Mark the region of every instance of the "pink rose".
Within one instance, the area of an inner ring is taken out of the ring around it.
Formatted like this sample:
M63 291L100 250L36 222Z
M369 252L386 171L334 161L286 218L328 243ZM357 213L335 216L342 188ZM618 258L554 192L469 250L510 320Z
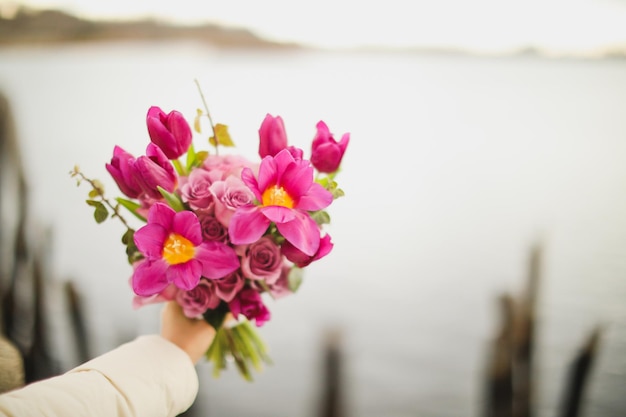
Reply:
M212 210L197 210L196 214L199 220L202 232L203 240L208 241L215 241L227 243L228 237L228 229L212 214Z
M331 241L331 237L328 234L321 238L319 247L316 253L312 256L307 255L295 247L286 240L281 246L281 251L284 256L298 267L303 268L310 264L312 262L320 259L330 253L334 245Z
M236 271L223 278L214 280L211 283L215 286L215 290L218 297L227 302L231 302L238 292L241 291L245 283L245 280L239 271Z
M253 169L253 171L257 171L257 165L238 155L209 155L205 160L203 164L204 169L210 172L214 181L223 180L230 176L240 177L242 169L246 167Z
M212 198L212 195L209 188L213 181L210 173L202 169L193 169L180 188L182 200L190 204L188 205L193 209L200 209L207 208L211 202Z
M319 172L330 173L334 172L338 169L350 139L350 133L345 133L339 143L335 140L324 121L320 121L317 125L317 133L312 143L312 152L310 160L312 164Z
M223 181L216 181L211 185L210 190L214 198L215 204L215 217L226 227L228 227L230 220L237 208L244 206L252 205L255 197L253 193L250 189L240 178L233 176L229 176Z
M287 296L293 293L289 287L289 282L288 278L292 268L291 266L284 264L281 269L281 273L279 277L275 282L271 284L267 284L264 288L257 284L257 281L250 281L250 285L254 288L259 292L263 292L267 288L273 299L278 299Z
M185 315L191 318L196 318L200 316L208 309L214 309L219 305L220 300L215 291L215 287L205 278L201 278L197 286L190 290L186 291L179 291L176 297L176 300L181 306Z
M247 287L238 293L236 297L229 303L230 310L235 317L238 317L240 313L245 316L248 320L255 320L256 325L260 327L266 322L270 320L270 313L266 306L263 303L260 294L252 288Z
M262 237L256 242L249 245L246 249L241 260L241 268L244 275L248 278L254 280L263 280L269 283L275 282L280 276L283 259L279 246L275 244L271 238L267 237Z

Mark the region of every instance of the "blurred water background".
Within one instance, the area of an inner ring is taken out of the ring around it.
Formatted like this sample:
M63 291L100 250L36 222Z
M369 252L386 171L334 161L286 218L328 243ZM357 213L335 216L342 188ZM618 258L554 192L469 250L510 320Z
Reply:
M116 143L138 156L148 143L144 117L149 105L182 111L190 120L201 103L193 79L200 81L215 122L227 124L240 154L256 159L257 130L266 113L284 117L290 143L308 150L318 121L323 119L337 136L349 131L353 136L337 181L347 194L330 208L334 253L308 268L299 294L268 303L274 318L260 331L270 347L274 365L260 373L253 384L242 381L233 369L213 380L209 366L200 365L201 391L196 406L206 416L314 416L320 394L321 343L328 328L342 330L347 414L360 417L465 416L480 415L487 349L497 327L497 297L504 291L518 291L525 284L530 247L539 242L544 250L537 326L537 415L555 416L567 365L588 331L599 322L605 326L600 352L587 394L586 415L610 417L626 415L626 116L626 59L549 59L532 56L490 57L382 52L221 50L190 43L127 43L0 49L0 88L11 99L29 187L33 219L52 230L50 261L53 288L73 279L84 298L92 352L98 355L141 333L157 332L159 306L131 309L130 271L120 242L123 226L112 221L97 226L85 201L88 187L77 188L68 173L76 163L89 176L103 180L110 196L118 195L104 168ZM55 329L53 347L63 370L76 365L61 303L48 303L48 319ZM208 147L203 137L195 137L196 148Z

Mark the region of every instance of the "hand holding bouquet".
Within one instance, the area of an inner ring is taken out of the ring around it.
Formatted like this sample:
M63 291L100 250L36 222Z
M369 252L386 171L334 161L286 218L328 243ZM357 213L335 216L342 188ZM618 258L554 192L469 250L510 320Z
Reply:
M198 110L194 122L194 130L201 135L203 118L208 118L214 152L196 151L192 143L193 134L189 124L180 112L174 111L167 113L155 106L148 110L146 122L150 141L143 156L135 157L117 145L106 168L124 195L110 202L98 180L87 179L77 167L71 173L79 182L86 181L92 186L87 203L95 209L94 216L99 223L110 217L118 217L126 227L122 240L133 271L130 282L135 295L134 306L173 300L179 303L187 317L203 318L216 328L218 334L205 356L214 364L214 374L218 375L231 357L245 379L251 380L250 365L259 370L262 363L269 362L266 347L250 323L261 326L272 317L263 297L279 298L295 292L302 281L302 269L330 253L333 247L331 237L321 229L331 220L326 210L335 199L343 195L335 180L349 140L348 132L337 142L324 122L320 121L312 143L310 159L305 159L303 150L289 146L282 117L267 115L259 128L259 162L251 162L237 154L219 154L220 149L234 146L226 125L214 124L205 104L205 111ZM122 207L146 224L136 230L129 225L120 212Z

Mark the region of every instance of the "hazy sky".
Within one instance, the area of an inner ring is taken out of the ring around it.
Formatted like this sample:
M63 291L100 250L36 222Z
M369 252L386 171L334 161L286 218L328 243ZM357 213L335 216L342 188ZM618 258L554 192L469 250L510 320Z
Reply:
M626 44L626 0L398 0L375 1L371 2L352 0L321 0L302 2L291 0L203 0L102 0L22 0L11 4L24 4L36 7L57 7L91 17L123 18L146 16L190 22L216 22L248 27L260 35L280 40L305 42L325 46L384 45L452 46L492 51L514 47L536 46L568 51L594 49ZM0 0L6 6L9 2Z

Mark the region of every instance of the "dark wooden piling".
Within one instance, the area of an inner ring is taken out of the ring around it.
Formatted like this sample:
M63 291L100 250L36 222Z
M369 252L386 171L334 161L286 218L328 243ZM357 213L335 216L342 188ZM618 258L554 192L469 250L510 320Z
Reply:
M582 400L584 397L585 388L588 383L594 361L597 355L602 330L600 326L596 326L591 332L580 350L572 362L565 382L565 387L561 405L561 410L560 417L579 417L582 407Z
M323 347L322 390L320 402L319 417L345 417L343 391L343 367L342 344L342 333L337 329L331 329L326 333Z
M535 339L536 306L540 281L541 261L541 246L536 246L531 249L526 287L520 295L503 294L500 298L500 327L490 349L487 365L486 389L484 413L485 417L533 417L533 355Z

